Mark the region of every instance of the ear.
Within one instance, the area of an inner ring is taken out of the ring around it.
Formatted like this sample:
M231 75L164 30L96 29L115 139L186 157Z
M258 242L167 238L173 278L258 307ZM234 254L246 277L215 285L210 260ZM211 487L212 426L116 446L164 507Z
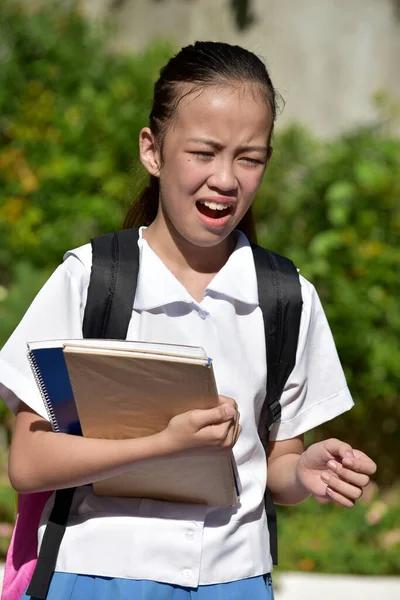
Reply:
M141 162L150 175L157 176L158 178L161 164L161 158L157 143L153 133L149 127L145 127L140 131L139 138L139 144L140 158Z

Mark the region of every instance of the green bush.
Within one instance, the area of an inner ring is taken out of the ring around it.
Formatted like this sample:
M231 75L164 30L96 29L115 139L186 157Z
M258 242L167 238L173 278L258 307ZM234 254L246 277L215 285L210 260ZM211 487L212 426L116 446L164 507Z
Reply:
M75 9L56 10L54 5L28 16L6 0L0 0L0 234L2 241L0 252L0 272L4 282L10 280L12 263L28 257L33 266L40 267L57 264L67 248L75 247L98 232L119 227L132 186L132 169L138 154L138 131L147 123L154 82L160 67L171 53L171 46L155 44L145 53L132 57L110 54L107 48L108 32L101 24L88 24ZM135 182L142 177L137 172Z
M378 495L367 503L359 502L351 511L332 504L320 506L315 500L310 500L300 505L292 507L278 507L280 555L278 571L299 570L315 572L373 575L400 575L400 497L399 490L393 490L389 495Z
M0 287L0 347L13 330L37 290L68 249L86 242L92 235L118 227L129 198L141 184L142 174L137 165L137 139L139 128L147 123L152 87L158 70L171 53L171 47L156 44L143 54L128 56L109 54L107 46L109 32L100 24L88 24L76 10L56 10L55 6L27 16L5 0L0 0ZM276 135L274 155L255 205L261 243L293 258L302 273L316 285L327 312L356 405L355 409L309 436L310 441L332 435L347 440L371 454L379 464L378 481L390 485L400 474L400 445L397 433L400 414L399 383L400 346L399 276L400 258L400 140L391 135L386 124L360 129L333 141L322 142L296 126ZM360 504L352 511L308 502L302 506L280 509L281 567L340 572L399 573L397 533L400 528L398 508L391 504L379 522L372 525L367 516L372 508ZM0 521L14 519L14 495L3 480L0 496ZM3 404L0 417L9 432L9 416Z
M9 286L19 272L11 267L25 260L35 269L51 270L60 260L65 250L87 241L91 235L118 227L132 189L142 181L137 164L137 133L147 121L153 83L159 68L171 53L171 47L156 45L143 54L131 56L111 55L107 49L108 33L101 24L88 24L76 10L46 9L27 17L4 0L0 0L0 235L0 269L3 285ZM276 135L274 155L255 205L261 243L293 258L303 274L314 282L323 300L357 408L320 429L316 436L337 435L371 452L379 463L379 480L388 483L400 474L400 455L396 429L399 418L400 311L398 307L400 252L400 205L399 201L400 141L387 133L388 126L375 125L326 143L295 127ZM11 330L24 310L23 302L14 308L9 300L0 313L4 323L0 327L0 341ZM26 295L27 303L36 289L34 283Z
M400 344L400 311L399 306L400 284L400 140L389 134L385 125L361 128L337 140L326 142L317 141L301 129L293 127L276 138L276 152L269 168L256 205L256 212L262 244L291 257L304 275L314 283L320 295L333 331L337 346L356 405L354 410L318 429L315 439L333 435L344 439L370 453L379 464L378 480L388 484L400 476L400 444L397 430L400 419Z

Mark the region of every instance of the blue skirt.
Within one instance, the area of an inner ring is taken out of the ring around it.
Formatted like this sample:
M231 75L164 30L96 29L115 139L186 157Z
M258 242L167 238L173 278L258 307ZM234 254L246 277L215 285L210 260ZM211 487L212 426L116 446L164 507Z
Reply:
M48 595L46 600L250 600L273 600L273 594L272 583L270 575L249 578L227 583L201 586L195 589L150 581L100 577L56 572L53 576ZM21 600L33 600L33 598L24 594Z

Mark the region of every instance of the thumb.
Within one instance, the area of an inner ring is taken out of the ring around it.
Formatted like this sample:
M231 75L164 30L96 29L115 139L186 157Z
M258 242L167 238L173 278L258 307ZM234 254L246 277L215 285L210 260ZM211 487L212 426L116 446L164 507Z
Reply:
M335 438L331 438L324 442L325 448L328 452L334 456L339 457L342 459L347 458L355 458L351 445Z
M215 425L229 421L235 416L236 410L232 407L226 404L222 404L214 408L205 410L199 410L193 411L193 419L195 426L199 429L203 428L210 425Z

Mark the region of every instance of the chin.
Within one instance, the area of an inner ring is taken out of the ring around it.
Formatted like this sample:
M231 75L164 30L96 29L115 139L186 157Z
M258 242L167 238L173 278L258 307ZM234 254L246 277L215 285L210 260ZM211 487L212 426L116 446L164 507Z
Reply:
M234 226L228 226L221 228L214 228L194 227L189 230L186 228L184 229L176 228L177 233L192 245L204 248L208 248L216 246L225 241L236 227L236 223Z

